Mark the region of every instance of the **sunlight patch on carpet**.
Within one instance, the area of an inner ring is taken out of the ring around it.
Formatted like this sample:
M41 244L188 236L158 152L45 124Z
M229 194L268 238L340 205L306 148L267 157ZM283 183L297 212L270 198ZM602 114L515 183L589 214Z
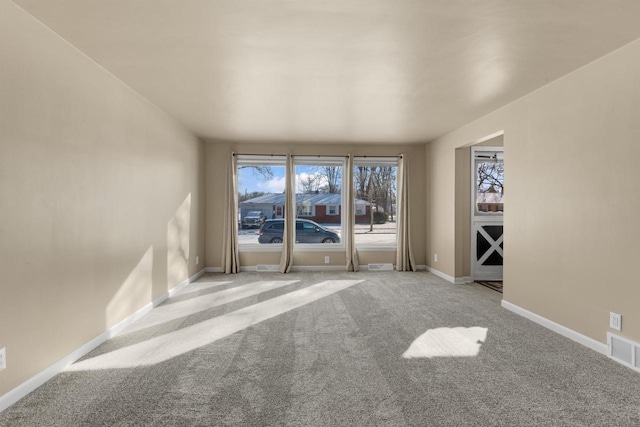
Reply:
M403 357L408 359L415 358L456 357L473 357L479 354L480 348L486 339L488 329L480 327L460 327L450 328L442 327L428 330L417 338L404 353Z
M161 363L212 343L244 329L348 288L365 280L329 280L314 285L213 318L191 326L107 353L91 358L80 361L70 366L66 371L76 371L133 368L140 366L149 366Z
M275 280L273 281L263 281L255 282L229 289L225 289L205 295L169 304L162 305L156 308L146 316L123 331L123 334L137 331L191 315L219 306L253 296L275 289L299 282L299 280Z
M182 290L175 294L175 296L185 297L186 296L198 294L199 292L206 291L213 288L218 287L232 283L234 281L217 281L209 282L201 281L201 279L196 282L192 282L186 287Z

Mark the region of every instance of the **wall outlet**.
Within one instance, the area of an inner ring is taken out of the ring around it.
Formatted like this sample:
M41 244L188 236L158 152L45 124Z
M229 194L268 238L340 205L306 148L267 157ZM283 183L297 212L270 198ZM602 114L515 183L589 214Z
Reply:
M195 260L196 265L199 265L199 256L197 256L196 255Z
M438 262L438 254L434 254L434 262Z
M618 331L621 331L621 315L616 313L610 312L610 328L614 329Z
M7 348L4 347L0 348L0 371L6 369L6 349Z
M324 259L325 264L329 264L330 262L330 258L329 256L325 256Z

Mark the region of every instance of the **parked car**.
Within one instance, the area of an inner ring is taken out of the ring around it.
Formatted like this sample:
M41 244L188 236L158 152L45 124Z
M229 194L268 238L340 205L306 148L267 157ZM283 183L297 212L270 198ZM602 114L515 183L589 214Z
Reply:
M242 229L251 228L259 228L263 226L265 222L266 218L264 214L260 211L249 211L245 216L242 221Z
M340 236L335 232L325 227L310 220L300 219L296 219L296 243L340 243ZM259 232L258 243L282 243L283 239L284 223L284 219L275 219L271 220L267 220Z

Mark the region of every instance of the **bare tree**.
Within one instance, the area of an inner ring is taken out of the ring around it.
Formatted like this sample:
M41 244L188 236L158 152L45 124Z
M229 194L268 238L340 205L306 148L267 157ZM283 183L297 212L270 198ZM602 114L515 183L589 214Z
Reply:
M300 176L298 181L302 194L313 194L319 192L321 183L321 177L317 174L305 174L304 178Z
M263 178L267 180L273 179L274 174L272 168L269 166L256 166L240 165L237 170L246 169L251 169L254 175L254 176L258 176Z
M504 164L496 162L484 162L478 164L477 171L477 188L479 193L497 193L504 194Z
M341 168L337 166L323 166L320 172L326 180L327 184L327 192L331 194L335 194L340 193L341 189L340 187L341 175Z
M238 172L243 169L251 169L253 175L261 178L266 181L273 179L274 175L272 168L269 166L260 166L238 165ZM242 183L240 180L240 174L238 174L238 189L242 188ZM246 194L246 189L245 192Z
M354 170L354 188L357 198L368 200L371 206L370 212L370 231L373 231L373 225L374 221L373 208L377 212L381 209L388 214L392 213L390 208L395 202L396 185L395 166L357 166Z

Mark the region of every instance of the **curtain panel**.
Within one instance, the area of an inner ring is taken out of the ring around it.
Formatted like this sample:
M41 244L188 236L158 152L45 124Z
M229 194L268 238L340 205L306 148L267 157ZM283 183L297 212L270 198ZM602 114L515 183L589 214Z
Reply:
M223 242L223 250L222 269L225 274L239 273L238 227L238 217L236 209L238 205L238 192L237 159L234 153L231 153L228 173L227 173L225 193L226 208L224 210L224 224L228 225L224 227Z
M398 164L397 179L398 183L397 200L398 207L397 214L397 240L396 269L399 271L416 271L417 269L414 259L411 247L409 215L409 209L408 172L407 161L403 154L399 160Z
M289 273L293 264L293 245L295 238L296 216L295 197L295 185L294 181L295 177L293 159L292 154L287 154L286 158L285 179L285 205L284 210L285 222L285 228L283 234L282 251L279 269L281 273Z
M346 227L346 271L354 272L359 270L359 266L357 250L355 244L355 213L353 172L354 168L354 157L348 154L346 167L343 176L343 187L346 191L345 201L346 201L345 217Z

